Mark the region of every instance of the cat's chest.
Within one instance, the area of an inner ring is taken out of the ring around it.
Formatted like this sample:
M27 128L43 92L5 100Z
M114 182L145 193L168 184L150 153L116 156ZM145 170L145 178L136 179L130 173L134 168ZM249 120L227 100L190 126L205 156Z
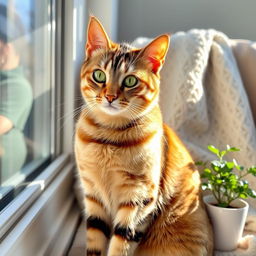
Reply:
M138 174L139 172L149 168L151 164L153 159L155 163L159 162L161 154L161 148L160 141L161 133L154 136L151 140L146 143L142 143L138 145L126 146L117 146L109 144L89 143L76 143L77 145L76 154L78 162L81 168L89 172L94 172L100 176L115 172L115 171L124 170L132 173L135 172Z
M159 140L159 136L157 136L147 143L136 146L128 147L117 147L112 145L104 144L104 145L96 143L82 143L76 142L76 154L80 175L93 183L92 191L105 202L109 212L115 211L118 198L116 197L118 189L121 185L127 185L137 177L148 177L148 179L158 180L158 175L160 172L160 166L161 150Z
M83 157L78 160L79 165L79 169L81 176L85 177L93 182L93 193L95 193L101 198L108 210L110 214L115 207L115 197L113 189L115 185L117 180L121 183L125 182L121 179L120 172L123 171L135 171L135 168L131 169L129 162L133 162L128 151L113 146L107 145L88 144L83 146L82 153ZM81 156L81 149L80 154Z
M115 166L120 164L121 159L119 154L118 153L119 150L113 146L109 145L108 145L86 144L88 145L84 145L83 150L82 148L84 160L90 169L97 169L97 172L101 171L99 170L104 170L105 172L109 169L111 169Z

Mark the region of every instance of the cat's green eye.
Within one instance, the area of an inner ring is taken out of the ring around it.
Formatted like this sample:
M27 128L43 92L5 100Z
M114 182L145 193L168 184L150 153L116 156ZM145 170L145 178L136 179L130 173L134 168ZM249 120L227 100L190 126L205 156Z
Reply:
M134 75L130 75L128 76L124 79L123 84L124 86L129 88L133 87L137 84L138 80Z
M96 82L101 83L105 83L106 81L106 75L102 70L98 69L96 70L94 70L93 73L93 78Z

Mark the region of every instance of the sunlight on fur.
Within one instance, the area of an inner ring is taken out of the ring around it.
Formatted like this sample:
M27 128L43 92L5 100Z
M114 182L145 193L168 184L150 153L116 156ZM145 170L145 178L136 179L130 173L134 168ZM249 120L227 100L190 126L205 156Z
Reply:
M212 232L210 224L201 200L200 187L200 176L188 151L173 130L162 122L162 115L158 104L160 87L160 73L169 45L169 35L165 34L158 37L141 49L134 48L126 43L118 44L111 41L100 23L95 17L91 17L88 25L86 49L86 58L81 68L81 93L85 101L85 106L81 113L76 126L75 145L75 154L80 178L85 195L84 199L87 225L86 248L88 256L96 255L121 256L208 256L212 255Z

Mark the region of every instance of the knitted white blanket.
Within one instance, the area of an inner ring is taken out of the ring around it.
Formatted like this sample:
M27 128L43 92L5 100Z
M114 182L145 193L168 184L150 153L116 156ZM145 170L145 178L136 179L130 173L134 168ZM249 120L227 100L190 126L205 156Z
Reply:
M211 144L224 149L228 145L240 148L240 152L234 155L238 163L247 166L256 165L256 135L255 128L249 104L247 97L232 50L229 45L229 40L224 34L214 30L192 30L186 33L180 32L172 35L170 48L166 58L166 62L161 73L162 78L160 104L164 117L164 121L176 130L190 150L195 160L210 160L213 156L206 151L207 145ZM254 236L248 236L244 240L240 249L230 253L226 253L216 252L216 255L239 256L237 255L256 256L256 240ZM246 227L256 233L256 217L249 216L250 221ZM142 47L151 40L144 38L139 38L133 43L137 47ZM256 178L248 175L248 180L252 187L256 190ZM250 205L256 209L256 200L249 200ZM233 156L231 153L230 157L232 161Z

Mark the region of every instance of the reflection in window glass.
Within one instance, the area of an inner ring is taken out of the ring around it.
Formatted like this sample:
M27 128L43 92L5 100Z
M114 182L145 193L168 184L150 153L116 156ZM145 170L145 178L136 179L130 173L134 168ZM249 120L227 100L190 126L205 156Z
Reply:
M51 42L50 1L22 0L0 0L0 199L9 190L18 186L41 164L50 156L51 106L51 98L50 75L51 67L50 63L51 53Z

